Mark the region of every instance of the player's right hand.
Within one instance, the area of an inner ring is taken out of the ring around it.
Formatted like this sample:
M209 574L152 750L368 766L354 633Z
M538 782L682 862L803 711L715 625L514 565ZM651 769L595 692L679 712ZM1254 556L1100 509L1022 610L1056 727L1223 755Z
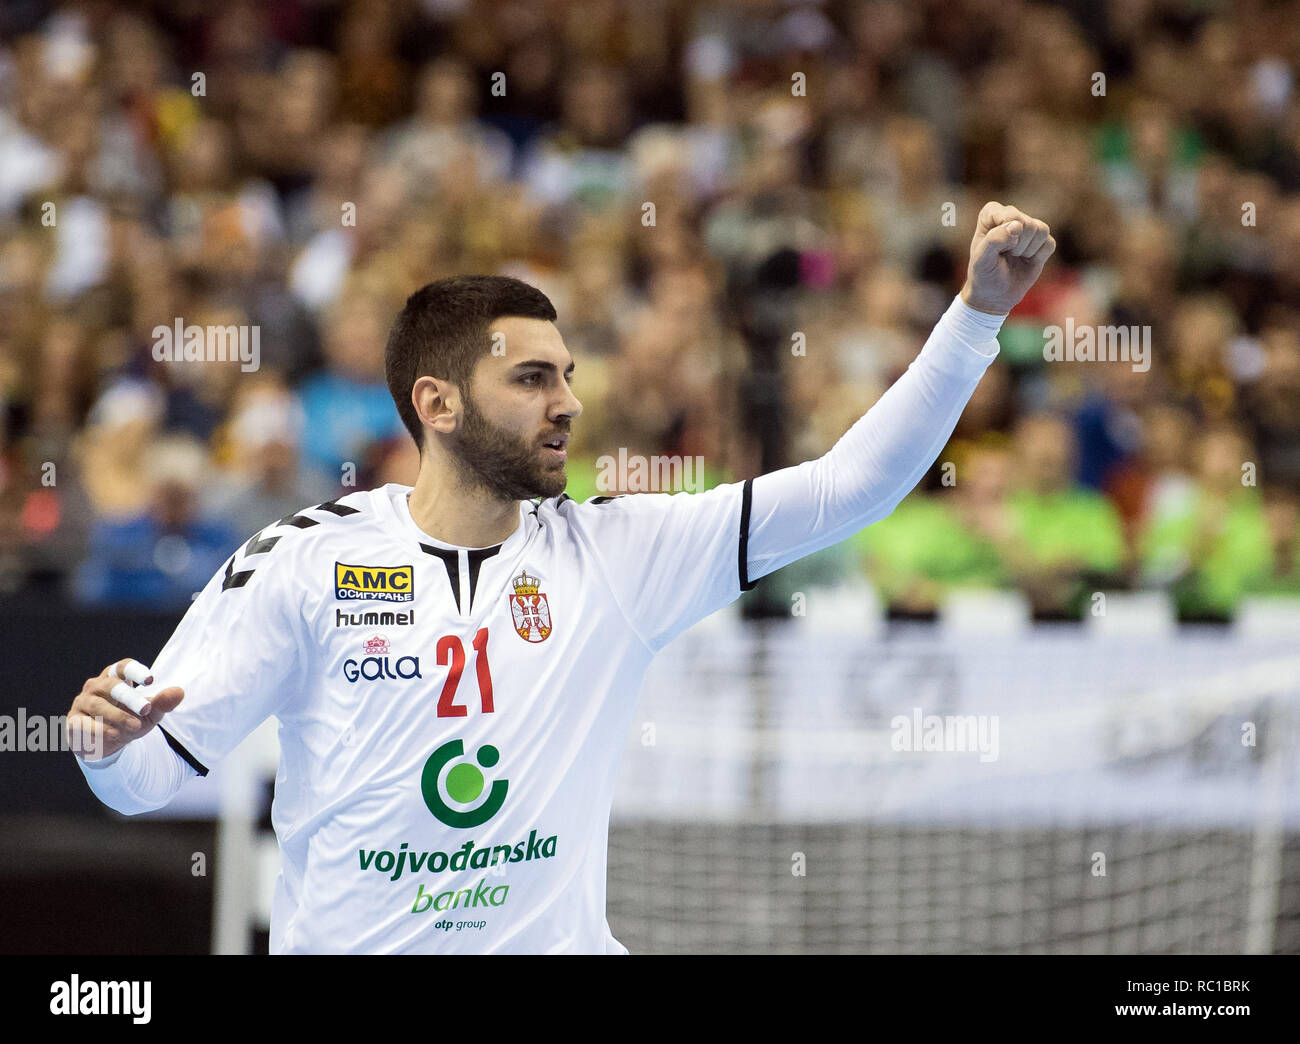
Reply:
M1056 243L1046 222L1032 217L1012 206L990 201L982 208L971 244L966 282L961 291L961 298L969 306L985 313L1005 316L1015 307L1037 280L1046 262L1056 249Z
M183 688L174 686L163 689L151 698L141 715L137 715L111 696L114 686L133 683L123 681L125 668L131 659L125 658L106 667L98 676L88 679L74 701L66 717L66 728L72 748L86 761L110 756L131 742L147 734L158 724L166 713L174 709L184 698Z

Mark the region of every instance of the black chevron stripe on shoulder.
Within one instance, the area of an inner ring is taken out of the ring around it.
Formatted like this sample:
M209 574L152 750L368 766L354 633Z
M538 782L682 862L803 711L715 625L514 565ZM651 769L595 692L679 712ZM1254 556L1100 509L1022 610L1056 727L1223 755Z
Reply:
M241 571L233 574L228 567L222 586L223 591L244 586L252 576L255 570L251 569Z
M341 517L359 513L360 509L353 507L339 504L337 500L333 500L318 505L310 510L324 510Z
M360 509L339 504L337 500L332 500L304 510L315 511L325 511L340 517L344 517L359 513ZM320 524L318 520L299 512L287 516L277 521L274 525L286 525L298 528L306 528Z
M280 519L251 536L241 550L245 560L253 556L265 554L272 550L282 538L283 534L264 536L267 530L282 526L304 529L321 524L320 520L312 518L301 511ZM222 591L245 586L255 571L255 567L234 572L236 553L227 564L222 585ZM308 508L303 511L325 511L339 518L360 513L360 509L340 504L335 500Z
M244 546L244 553L245 557L251 555L264 553L270 550L282 538L278 535L260 539L262 530L254 534Z
M235 556L232 555L226 567L222 585L222 591L244 586L253 575L254 569L244 570L237 573L233 572Z
M587 503L596 504L603 504L627 495L628 494L619 494L615 495L604 495L591 498Z

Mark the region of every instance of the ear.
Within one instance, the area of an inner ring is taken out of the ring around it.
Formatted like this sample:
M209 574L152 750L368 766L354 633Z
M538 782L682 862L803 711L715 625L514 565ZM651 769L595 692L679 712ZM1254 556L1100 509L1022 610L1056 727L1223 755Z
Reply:
M441 433L451 433L458 428L461 406L458 386L450 381L429 376L422 376L415 381L412 390L412 403L422 423Z

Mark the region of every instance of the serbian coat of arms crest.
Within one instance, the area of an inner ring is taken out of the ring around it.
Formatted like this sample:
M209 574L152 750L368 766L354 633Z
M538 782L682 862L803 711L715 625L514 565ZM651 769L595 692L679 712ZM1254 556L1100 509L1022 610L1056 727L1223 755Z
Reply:
M552 631L551 617L546 594L540 592L538 578L531 576L525 570L511 581L516 593L509 595L513 623L517 633L526 641L535 643L544 641Z

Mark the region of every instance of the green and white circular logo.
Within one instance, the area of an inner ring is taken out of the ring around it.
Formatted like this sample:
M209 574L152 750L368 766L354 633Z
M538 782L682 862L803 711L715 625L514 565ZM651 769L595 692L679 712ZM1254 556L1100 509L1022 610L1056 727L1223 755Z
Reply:
M481 768L493 768L499 762L499 751L493 746L485 744L479 748L473 760L465 759L463 743L457 739L447 742L435 750L426 761L421 777L421 789L426 805L434 816L449 827L466 828L479 826L494 816L504 804L509 782L503 779L494 780L488 788ZM482 796L486 786L488 795L479 804L470 808L453 808L451 803L461 806L471 805Z

